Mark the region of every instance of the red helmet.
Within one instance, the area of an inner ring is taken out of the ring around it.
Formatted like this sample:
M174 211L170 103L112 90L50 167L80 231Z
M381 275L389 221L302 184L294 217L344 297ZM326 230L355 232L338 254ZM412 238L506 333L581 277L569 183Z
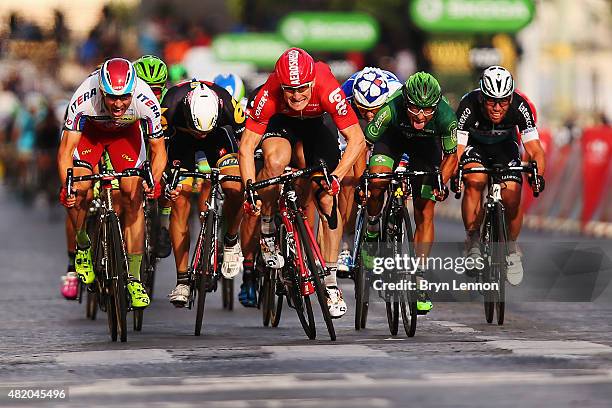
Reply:
M282 54L276 63L275 68L275 72L281 85L283 86L294 87L300 86L313 81L315 76L315 65L313 57L301 48L290 48Z
M101 91L105 94L110 95L123 95L133 93L136 83L136 72L131 62L122 58L113 58L104 62L99 72L99 83Z

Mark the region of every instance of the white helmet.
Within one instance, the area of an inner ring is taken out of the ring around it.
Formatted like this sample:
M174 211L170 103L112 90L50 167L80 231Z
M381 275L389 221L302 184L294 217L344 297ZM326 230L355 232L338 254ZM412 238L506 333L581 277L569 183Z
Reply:
M189 107L189 111L191 118L193 124L198 131L207 132L213 129L218 119L219 103L218 95L204 84L196 82L193 90L189 91L185 98L186 103Z
M491 66L485 69L480 80L480 89L483 94L491 98L505 98L512 95L514 91L514 81L510 72L502 66Z

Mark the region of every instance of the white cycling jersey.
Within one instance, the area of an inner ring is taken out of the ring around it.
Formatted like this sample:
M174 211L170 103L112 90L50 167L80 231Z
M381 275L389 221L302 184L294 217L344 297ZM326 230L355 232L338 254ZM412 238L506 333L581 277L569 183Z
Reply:
M103 102L103 95L99 87L99 76L97 72L87 78L78 88L72 97L69 104L64 129L70 131L82 131L87 121L102 130L116 131L123 127L129 126L138 121L142 121L144 133L149 139L163 137L163 133L161 121L161 109L158 101L150 87L140 78L136 78L136 83L131 104L121 118L113 118Z

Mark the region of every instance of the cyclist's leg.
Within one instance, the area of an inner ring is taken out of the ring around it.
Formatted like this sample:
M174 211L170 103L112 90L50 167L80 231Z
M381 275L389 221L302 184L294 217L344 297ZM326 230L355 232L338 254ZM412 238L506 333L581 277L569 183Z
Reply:
M264 166L257 179L266 179L280 175L291 160L292 148L295 144L294 123L299 120L277 115L270 120L261 144L264 157ZM262 202L261 215L261 252L265 263L270 267L281 268L284 264L278 245L275 241L275 226L273 216L275 211L276 201L278 194L278 187L271 187L258 191Z
M243 193L241 183L233 182L227 182L220 184L224 194L223 215L227 229L224 240L223 264L221 270L223 275L228 278L232 278L239 273L242 256L238 239L238 232L242 213ZM238 146L234 136L224 128L217 128L201 142L200 146L204 151L210 163L219 168L221 174L239 176L238 157Z
M140 281L140 273L142 258L144 250L144 235L145 223L143 207L143 190L142 179L138 177L128 177L121 180L119 186L120 191L123 225L129 276L128 287L132 300L132 307L146 307L150 302L149 298ZM132 167L140 167L146 159L146 146L138 124L134 124L118 132L113 141L109 142L106 148L113 170L120 172Z
M484 214L482 210L482 201L483 193L487 186L487 174L472 173L464 176L464 190L461 207L462 211L462 217L466 233L466 256L475 259L482 258L480 247L480 228ZM465 169L486 165L487 163L485 147L471 142L466 148L461 158L461 162Z
M189 223L189 218L191 207L191 198L193 181L192 177L179 180L180 193L178 197L175 201L171 202L171 211L169 227L171 242L175 260L177 279L176 286L170 294L170 302L177 307L182 307L187 304L189 295L189 280L188 273L190 240ZM191 136L181 134L171 140L168 147L168 163L172 163L177 160L180 161L182 169L193 171L195 170L195 142Z

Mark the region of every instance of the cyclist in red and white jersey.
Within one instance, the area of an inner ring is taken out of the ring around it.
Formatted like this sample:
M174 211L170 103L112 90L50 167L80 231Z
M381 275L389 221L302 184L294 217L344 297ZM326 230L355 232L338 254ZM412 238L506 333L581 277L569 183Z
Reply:
M74 167L75 176L91 174L106 149L114 170L121 172L127 168L140 167L146 158L146 152L143 134L148 137L151 150L151 162L155 187L146 191L150 198L158 196L161 190L159 183L166 161L166 154L161 123L161 109L156 97L149 86L138 77L131 62L121 58L114 58L106 61L97 73L87 78L79 87L70 101L58 153L58 168L62 186L59 201L68 208L69 216L77 231L76 271L83 284L93 283L95 277L92 264L92 253L89 238L85 230L84 219L92 196L88 192L91 183L79 183L75 184L77 195L67 196L65 181L67 170ZM139 178L131 177L120 180L120 203L122 207L130 280L127 287L134 307L146 307L149 303L149 298L139 280L140 264L142 259L144 230L144 215L142 209L142 183Z
M346 306L336 280L338 250L342 234L342 226L335 196L339 193L341 180L352 167L365 147L365 139L354 111L347 102L345 95L328 65L322 62L315 62L307 52L298 48L290 48L281 55L275 66L275 70L257 94L248 113L245 130L242 136L239 154L241 175L245 183L256 178L254 159L255 148L261 143L264 155L264 168L258 176L263 179L280 175L291 161L297 167L315 165L322 158L332 172L332 180L329 186L320 175L312 177L315 201L323 222L323 230L321 246L328 274L324 280L329 293L328 304L332 317L341 317L346 311ZM261 211L261 232L262 254L267 264L272 267L280 268L285 263L274 240L273 204L277 189L263 189L255 207L245 202L245 209L252 214ZM336 134L323 124L322 116L326 113L330 115L338 129L348 142L341 160Z

